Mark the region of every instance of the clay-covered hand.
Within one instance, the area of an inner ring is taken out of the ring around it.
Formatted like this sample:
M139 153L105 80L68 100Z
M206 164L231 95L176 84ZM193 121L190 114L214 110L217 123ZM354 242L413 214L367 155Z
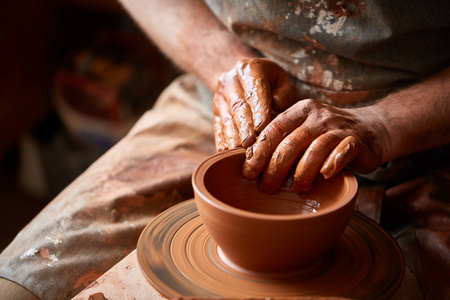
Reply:
M314 179L321 172L325 178L330 178L342 170L347 164L356 171L362 173L372 172L382 163L383 149L387 139L383 121L368 108L357 108L349 109L339 108L321 103L315 100L307 99L298 102L279 115L265 127L253 145L247 149L247 156L243 168L243 175L253 180L262 173L261 189L269 193L275 192L282 184L284 179L294 167L296 167L291 189L295 191L304 191L309 190Z
M289 76L282 68L275 63L265 58L253 58L239 61L231 70L222 74L217 85L213 101L214 124L216 147L218 151L235 148L240 146L247 147L253 144L256 140L257 134L261 132L272 119L273 112L281 112L297 100L296 89Z

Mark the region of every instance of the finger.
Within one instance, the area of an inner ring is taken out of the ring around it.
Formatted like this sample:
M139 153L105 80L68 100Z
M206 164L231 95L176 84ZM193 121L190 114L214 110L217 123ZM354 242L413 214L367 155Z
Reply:
M239 134L241 144L243 147L247 147L254 143L256 139L256 134L254 130L252 110L245 97L243 89L237 75L229 72L221 80L220 92L228 104L228 109L233 117L234 122Z
M336 146L341 142L341 138L333 133L329 132L320 136L311 143L303 155L295 170L294 179L291 188L292 191L308 191L311 187L313 181L319 172L325 160Z
M254 143L256 139L256 134L254 130L253 120L251 108L247 103L243 94L240 86L235 86L234 89L235 92L231 94L225 94L228 98L229 108L233 117L234 122L237 127L242 146L246 148Z
M255 60L250 60L241 63L238 68L239 80L241 84L248 102L250 104L253 117L254 130L257 132L261 132L271 120L271 116L272 96L269 83L265 69L261 61Z
M232 149L241 146L240 138L239 137L238 130L229 111L228 104L225 100L222 95L216 93L213 100L213 110L214 114L218 117L216 121L220 122L221 129L222 133L222 140L226 145L227 149Z
M281 185L286 176L287 176L294 165L300 158L311 143L315 138L315 136L307 126L301 126L295 130L284 139L283 139L274 152L263 174L261 185L262 190L268 193L274 193Z
M250 179L254 179L260 175L265 168L275 150L282 140L304 122L307 116L307 112L302 109L302 103L298 103L279 115L271 122L265 128L258 137L255 143L247 149L247 156L242 169L243 175Z
M326 160L320 171L321 174L327 179L335 175L340 172L343 168L360 154L363 148L363 144L360 139L354 136L349 136L342 140L339 144L331 153Z
M215 115L213 120L215 137L215 143L217 152L221 152L228 149L227 145L226 144L224 135L222 127L222 123L220 117L216 115Z

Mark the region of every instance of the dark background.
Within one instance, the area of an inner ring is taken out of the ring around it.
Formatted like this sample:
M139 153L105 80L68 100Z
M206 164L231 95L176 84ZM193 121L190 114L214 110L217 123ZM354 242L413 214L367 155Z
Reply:
M106 31L125 32L141 39L143 46L149 54L150 64L145 67L151 76L148 82L152 92L148 97L148 108L159 93L179 72L151 43L142 33L118 3L112 0L59 0L15 1L7 0L0 3L0 187L0 251L4 249L21 229L56 195L107 149L81 143L68 133L52 100L56 74L74 53L93 45L99 34Z

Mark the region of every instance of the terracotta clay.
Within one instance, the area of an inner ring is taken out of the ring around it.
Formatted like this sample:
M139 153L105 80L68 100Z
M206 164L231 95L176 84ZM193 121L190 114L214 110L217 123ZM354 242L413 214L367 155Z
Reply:
M402 275L404 271L404 263L403 254L393 238L373 221L356 212L353 213L349 223L339 238L317 264L291 272L275 273L252 272L233 266L223 258L222 252L207 230L199 214L194 200L188 200L174 206L160 214L147 225L140 236L137 247L137 254L139 265L145 277L161 294L168 298L179 296L188 297L192 296L221 298L258 299L310 296L345 297L353 299L389 299L402 283ZM254 251L255 255L266 249L261 248Z
M289 185L273 194L266 194L259 189L257 181L244 178L241 171L245 158L245 149L240 148L222 152L211 157L198 166L192 178L197 208L207 230L219 246L223 255L222 259L234 267L244 270L270 273L291 271L309 267L317 263L323 255L339 237L347 225L353 212L357 189L357 182L351 171L345 171L327 180L319 176L309 192L290 192Z

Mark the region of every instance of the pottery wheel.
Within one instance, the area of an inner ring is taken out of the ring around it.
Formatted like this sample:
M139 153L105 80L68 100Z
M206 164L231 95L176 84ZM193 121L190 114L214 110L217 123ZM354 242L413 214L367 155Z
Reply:
M226 263L218 246L206 230L198 214L194 200L189 200L175 206L162 213L146 226L139 239L137 247L138 263L147 280L163 295L169 298L177 296L218 297L237 297L241 298L260 297L333 296L358 299L377 299L389 297L397 290L402 281L404 269L404 260L403 255L395 240L374 222L358 213L354 213L349 224L336 244L327 252L319 263L307 270L300 270L296 273L274 275L243 272L237 270Z

